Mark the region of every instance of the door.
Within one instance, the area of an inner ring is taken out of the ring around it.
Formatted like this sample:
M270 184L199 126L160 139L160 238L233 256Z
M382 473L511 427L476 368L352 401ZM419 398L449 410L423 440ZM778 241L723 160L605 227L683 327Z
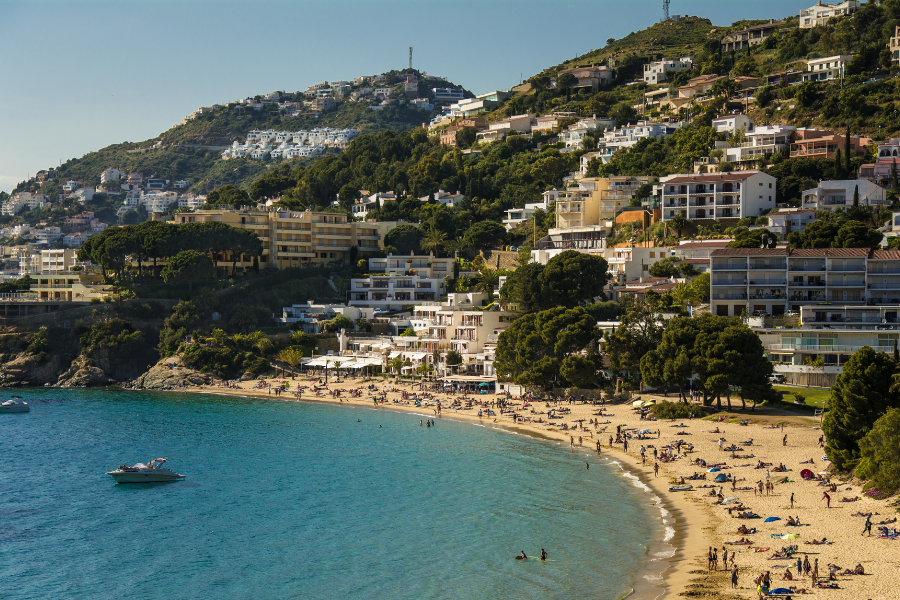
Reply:
M716 311L717 316L723 316L725 317L729 316L728 313L728 305L718 305L717 308L717 313Z

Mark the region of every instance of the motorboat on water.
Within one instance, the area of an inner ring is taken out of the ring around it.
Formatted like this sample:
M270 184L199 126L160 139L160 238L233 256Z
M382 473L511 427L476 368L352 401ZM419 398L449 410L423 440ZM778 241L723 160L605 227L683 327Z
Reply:
M166 461L168 457L150 460L147 464L141 463L137 463L133 466L121 465L114 471L106 472L118 483L135 483L179 481L186 477L162 466Z
M30 412L30 407L26 402L16 399L11 399L0 403L0 413L25 412Z

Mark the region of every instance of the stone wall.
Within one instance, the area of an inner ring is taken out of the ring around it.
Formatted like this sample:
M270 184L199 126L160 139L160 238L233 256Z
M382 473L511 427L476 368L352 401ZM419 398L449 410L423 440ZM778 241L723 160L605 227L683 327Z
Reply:
M492 269L498 269L515 270L518 265L518 252L498 250L482 250L480 253L484 259L486 266Z

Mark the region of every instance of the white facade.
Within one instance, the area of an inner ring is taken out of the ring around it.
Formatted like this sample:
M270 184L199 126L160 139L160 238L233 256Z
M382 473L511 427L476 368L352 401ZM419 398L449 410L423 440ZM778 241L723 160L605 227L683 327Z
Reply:
M101 173L101 183L105 183L111 181L117 181L121 179L126 176L126 173L117 169L113 168L108 168Z
M817 210L821 209L832 210L839 207L846 208L853 205L854 195L857 190L859 195L859 205L864 206L884 205L889 203L887 196L887 190L870 181L863 179L843 180L820 181L817 187L802 192L802 207Z
M666 248L618 247L616 248L604 248L602 255L607 262L609 274L623 282L632 281L649 275L649 270L652 265L660 260L673 256L673 252Z
M508 231L512 229L518 225L525 222L529 219L539 210L547 211L549 207L546 202L541 202L537 203L526 203L524 208L515 208L506 210L506 217L503 221Z
M797 209L783 209L773 212L767 213L768 221L767 229L783 237L793 231L803 231L808 225L816 220L815 210L806 208Z
M650 85L658 84L667 81L666 73L673 72L677 72L681 70L693 68L693 61L692 57L683 57L676 60L671 60L667 59L644 64L643 78L644 82Z
M777 180L769 175L756 170L731 173L695 174L683 174L671 175L660 179L660 188L662 192L662 205L663 221L669 221L679 213L690 220L701 219L739 219L744 217L759 216L766 210L775 208Z
M421 302L437 302L445 293L445 278L453 274L453 258L436 258L432 255L414 255L406 256L389 254L386 258L369 258L369 277L351 279L349 306L363 306L393 310L411 306Z
M838 79L843 79L846 66L854 56L851 55L838 55L829 57L817 59L807 61L808 67L807 66L808 73L803 74L803 81L824 81Z
M374 309L365 307L354 307L337 304L316 304L311 300L304 303L299 303L283 308L282 317L275 320L279 322L294 325L294 329L307 333L314 334L322 332L326 321L330 320L339 314L344 316L355 322L362 318L369 320L374 319Z
M271 154L271 158L298 158L314 156L323 153L327 147L344 149L359 133L358 129L317 128L316 129L295 131L254 130L248 133L246 140L243 144L236 141L222 153L222 159L228 159L249 157L260 160Z
M859 0L845 0L836 4L823 4L820 0L816 5L808 9L801 10L799 17L800 28L812 28L818 25L825 25L829 18L850 15L859 10L862 4Z
M737 131L743 128L745 132L752 132L754 129L754 121L747 116L742 114L721 117L712 120L712 126L715 131L721 133L728 133Z
M743 143L738 147L729 148L725 149L725 161L736 162L760 159L774 153L783 151L791 142L791 137L797 127L782 125L756 127L746 134L747 141Z

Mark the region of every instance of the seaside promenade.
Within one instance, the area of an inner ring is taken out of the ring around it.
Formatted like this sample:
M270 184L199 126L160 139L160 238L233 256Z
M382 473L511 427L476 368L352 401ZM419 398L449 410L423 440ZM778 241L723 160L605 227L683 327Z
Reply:
M768 414L765 410L724 413L727 420L646 421L629 405L603 405L605 417L597 415L600 405L535 402L524 410L521 402L511 401L511 411L478 418L479 406L464 411L447 406L462 395L434 394L442 403L441 417L477 421L573 446L573 461L580 461L583 452L596 453L599 440L601 456L614 457L654 491L674 517L676 553L665 575L666 597L674 597L686 591L696 598L758 598L754 579L768 570L773 587L797 588L797 594L840 600L894 597L893 581L897 540L877 538L878 522L897 516L894 507L865 495L858 484L849 484L832 477L837 489L830 493L830 509L823 494L828 488L817 481L803 481L801 471L823 472L828 466L818 442L822 433L816 419ZM375 395L380 409L396 409L437 416L433 400L418 406L401 395L422 394L416 388L373 380L330 381L327 389L343 391L338 399L327 392L318 397L310 387L322 378L305 377L289 380L292 386L278 397L282 400L297 400L293 391L302 386L301 400L376 408ZM865 575L835 575L836 589L812 588L811 578L797 573L797 558L818 564L818 581L829 580L829 565L838 565L841 571L863 565ZM200 392L276 398L268 389L254 389L256 380L230 388L211 386L190 388ZM691 452L677 454L673 462L653 462L654 451L680 441L694 446ZM626 453L622 443L609 443L619 426L630 433L650 429L645 439L629 438ZM670 492L667 488L694 474L706 474L707 480L685 480L695 488L685 492ZM739 503L761 517L738 520L736 510L727 510ZM719 556L717 572L708 572L707 551L714 546ZM549 408L568 408L571 412L546 424ZM873 536L861 535L866 520L859 513L872 513ZM771 559L776 550L796 545L789 559ZM477 402L489 402L503 396L491 394L470 396ZM718 472L730 475L737 482L713 483ZM731 587L732 563L738 565L738 588ZM699 459L722 470L713 473L695 463ZM771 493L754 491L758 483L774 485ZM737 534L741 525L756 529L756 534ZM788 517L800 518L801 527L787 526ZM729 545L743 537L751 541L749 545ZM723 568L722 552L728 552L728 570ZM824 538L830 543L821 545L807 543ZM739 499L719 506L722 497ZM788 567L794 580L782 580ZM772 469L783 464L789 471L777 472ZM349 397L352 390L361 390L361 397ZM735 452L724 450L733 444L742 449ZM780 539L786 534L798 534L796 539ZM760 462L772 464L769 468L756 468ZM646 459L642 465L640 450L643 445ZM721 488L723 496L710 496ZM587 424L596 418L600 425ZM660 467L655 477L654 464Z

